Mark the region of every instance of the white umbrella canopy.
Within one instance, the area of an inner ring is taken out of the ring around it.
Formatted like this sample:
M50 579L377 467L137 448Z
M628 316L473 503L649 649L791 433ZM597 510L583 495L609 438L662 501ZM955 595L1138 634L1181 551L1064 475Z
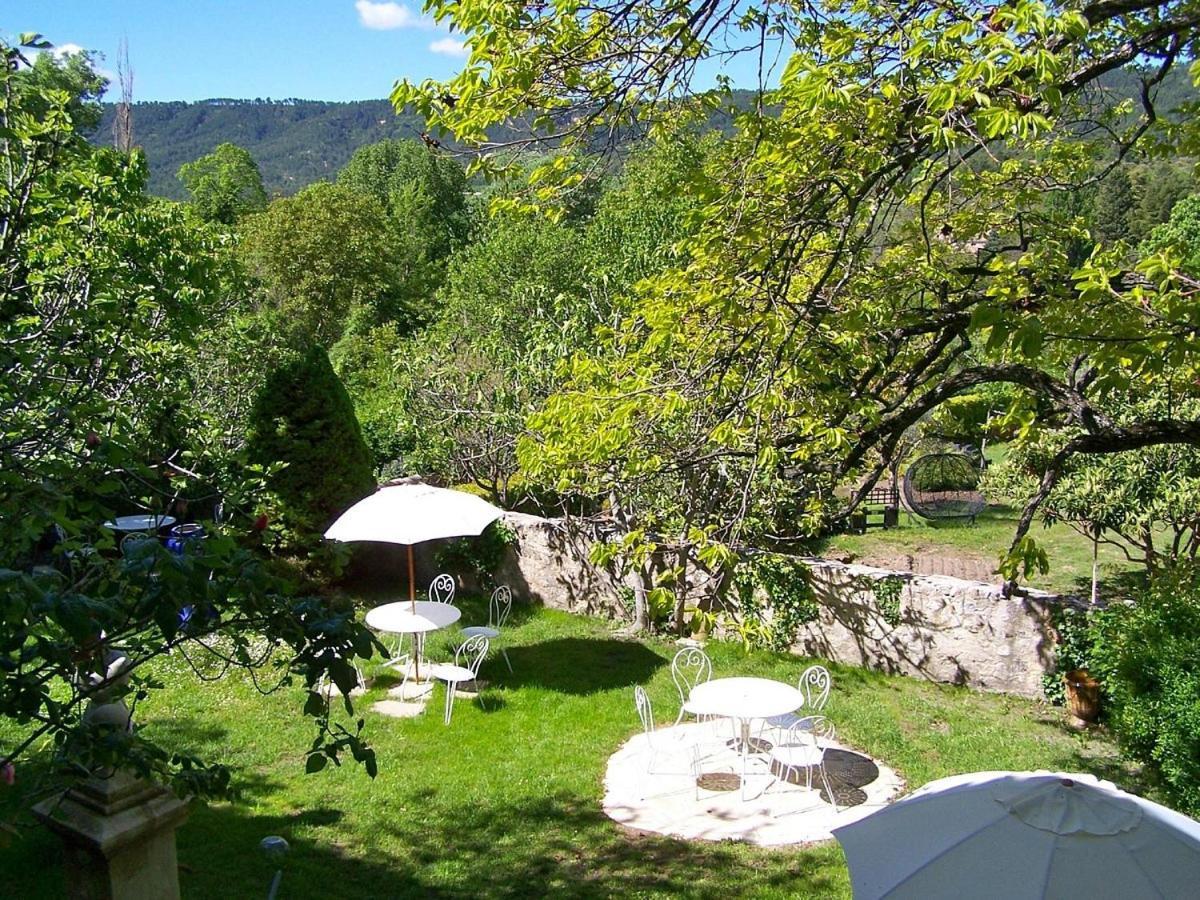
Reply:
M476 496L460 491L435 487L422 483L404 483L385 486L347 509L325 532L325 538L346 542L355 541L372 541L408 545L410 599L414 599L412 545L429 540L478 535L491 523L502 515L504 511Z
M493 521L502 515L503 511L475 495L420 483L385 486L347 509L325 532L325 538L341 541L373 541L409 545L433 539L478 535Z
M855 900L1003 897L1007 900L1127 898L1193 898L1200 896L1200 823L1160 805L1124 792L1087 774L984 772L950 777L929 783L909 797L833 832L847 855Z

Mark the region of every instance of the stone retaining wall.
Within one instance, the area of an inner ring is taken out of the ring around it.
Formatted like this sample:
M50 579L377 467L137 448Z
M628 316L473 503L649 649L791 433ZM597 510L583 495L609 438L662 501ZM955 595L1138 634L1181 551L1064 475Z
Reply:
M498 582L509 584L517 596L527 596L548 607L587 614L599 614L628 619L631 613L622 597L623 582L610 570L594 565L589 558L589 549L599 536L579 520L548 519L520 513L505 513L504 521L516 532L517 545L508 555L496 577Z
M821 612L819 620L804 627L795 646L795 651L857 665L981 689L1035 697L1042 696L1042 676L1053 668L1054 633L1049 620L1054 607L1068 601L1054 595L1031 590L1006 598L999 586L948 577L902 573L820 559L808 559ZM871 586L874 581L890 577L903 578L899 625L893 628L883 617Z
M1054 638L1049 616L1056 605L1072 601L1034 590L1006 598L999 586L944 576L917 575L821 559L808 559L821 610L820 620L804 627L793 649L797 653L979 689L1040 697L1042 675L1052 669ZM554 608L585 613L599 613L629 619L627 588L615 574L590 562L587 552L596 535L579 532L574 523L510 513L505 518L517 534L518 544L496 576L519 593ZM899 625L894 628L884 620L870 584L890 576L904 579Z

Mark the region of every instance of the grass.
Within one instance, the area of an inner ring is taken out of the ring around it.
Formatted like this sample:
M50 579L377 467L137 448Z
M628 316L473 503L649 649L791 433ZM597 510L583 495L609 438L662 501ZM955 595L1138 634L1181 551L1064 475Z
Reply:
M950 521L934 524L906 512L901 512L899 527L887 530L875 528L862 535L844 534L824 538L813 550L821 555L840 554L867 561L923 554L962 556L981 562L982 571L992 571L1012 541L1020 511L1012 506L993 503L971 524L965 521ZM1050 591L1087 596L1090 592L1092 564L1092 543L1069 526L1062 523L1047 527L1035 521L1030 533L1048 553L1051 570L1045 575L1034 575L1025 581L1028 586ZM1100 545L1098 554L1102 584L1110 591L1120 592L1128 588L1142 567L1131 562L1114 546Z
M280 897L647 896L849 897L848 874L837 844L769 851L736 844L690 843L626 832L605 817L600 808L606 759L637 727L631 686L646 683L660 719L673 718L677 701L668 671L673 644L620 639L606 621L527 607L516 612L504 639L516 673L510 675L498 658L485 663L487 711L460 699L450 728L442 725L440 688L423 717L391 720L366 711L392 681L385 678L359 703L381 763L375 781L353 764L305 776L303 756L311 735L295 690L264 696L242 677L199 686L176 657L163 666L164 690L140 707L137 719L145 730L233 768L240 795L236 801L197 806L177 837L184 897L263 897L273 870L256 848L264 835L282 834L291 845ZM833 665L834 690L827 710L843 739L898 769L911 788L947 774L985 769L1083 769L1128 782L1111 745L1102 735L1078 735L1062 727L1060 711L1030 702ZM40 828L34 828L0 851L0 895L30 898L63 895L57 842ZM783 655L745 652L736 644L709 644L716 675L756 674L794 682L807 660ZM463 622L477 621L483 613L482 601L467 600Z

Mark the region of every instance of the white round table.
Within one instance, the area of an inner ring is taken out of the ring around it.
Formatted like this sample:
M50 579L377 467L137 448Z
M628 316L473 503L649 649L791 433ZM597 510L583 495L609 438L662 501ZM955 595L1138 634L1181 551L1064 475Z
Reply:
M794 686L769 679L753 677L731 677L711 680L697 685L691 692L688 701L688 709L697 714L732 718L744 721L767 718L788 713L800 708L804 702L804 695Z
M449 604L430 601L397 601L373 608L366 614L366 624L375 630L402 635L412 635L414 642L413 669L414 678L420 680L420 662L424 636L428 632L435 631L453 624L461 618L461 610ZM408 680L408 666L405 665L403 686ZM388 663L398 662L402 657L397 657Z
M153 533L164 527L174 525L177 521L175 517L167 515L159 515L145 514L139 515L120 516L104 522L103 527L114 531L130 533L135 532L146 532Z
M731 677L711 680L693 687L688 699L688 709L695 714L715 716L733 719L739 727L739 736L735 743L742 758L742 795L745 800L746 769L750 753L757 749L750 735L752 721L793 712L804 705L804 696L796 687L769 679L753 677Z

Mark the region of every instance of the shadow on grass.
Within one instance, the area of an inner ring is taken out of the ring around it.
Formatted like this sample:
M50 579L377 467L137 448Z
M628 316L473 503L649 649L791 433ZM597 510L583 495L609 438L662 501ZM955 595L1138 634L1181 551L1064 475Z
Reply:
M538 686L568 694L584 694L641 684L648 680L667 662L641 643L609 639L564 637L527 645L507 646L507 650L513 669L512 673L496 671L497 684L508 687Z
M281 896L494 897L568 896L601 897L650 893L696 897L728 896L738 881L737 870L746 864L742 852L728 844L689 843L663 838L634 836L617 828L598 809L574 796L557 796L511 805L482 804L433 809L429 819L413 808L393 820L365 846L342 843L339 820L321 821L333 810L317 809L291 815L255 815L231 806L199 809L180 836L181 884L185 896L262 896L274 869L258 852L258 842L269 834L283 835L292 848L284 864ZM834 896L845 890L830 877L830 867L811 855L775 854L757 860L755 888L809 896ZM404 847L402 852L387 852L387 845Z

